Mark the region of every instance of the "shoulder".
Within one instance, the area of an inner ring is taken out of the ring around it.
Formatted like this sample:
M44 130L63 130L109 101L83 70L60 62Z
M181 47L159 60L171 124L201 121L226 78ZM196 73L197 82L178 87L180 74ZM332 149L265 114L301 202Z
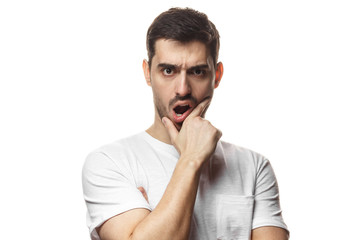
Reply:
M252 169L257 172L266 165L269 164L269 160L266 157L259 153L250 149L231 143L224 141L219 141L217 148L217 154L223 155L226 160L226 164L234 165L243 169L247 169L248 170Z
M140 133L124 138L120 139L110 143L103 145L96 149L92 151L89 155L101 153L104 155L106 155L111 158L115 158L118 156L126 154L135 150L144 142L144 138L143 137L144 133Z
M131 156L136 149L139 144L142 140L141 135L143 134L141 133L121 139L115 141L107 144L105 144L90 152L87 156L84 163L83 168L84 170L88 169L92 169L94 170L98 169L110 168L114 169L119 168L124 169L122 168L127 168L129 156Z

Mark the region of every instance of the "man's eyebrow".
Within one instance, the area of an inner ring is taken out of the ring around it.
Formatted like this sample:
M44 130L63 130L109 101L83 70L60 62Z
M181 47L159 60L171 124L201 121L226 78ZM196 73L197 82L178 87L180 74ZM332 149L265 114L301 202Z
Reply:
M199 64L201 65L192 66L192 67L187 70L191 71L197 69L210 69L209 65L207 64Z
M167 68L174 69L178 67L179 66L171 64L165 63L160 63L156 66L159 68Z

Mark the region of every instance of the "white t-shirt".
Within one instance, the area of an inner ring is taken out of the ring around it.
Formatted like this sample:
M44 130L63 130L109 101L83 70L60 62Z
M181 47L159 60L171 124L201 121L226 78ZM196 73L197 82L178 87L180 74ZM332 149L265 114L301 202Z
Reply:
M287 229L281 214L277 182L269 161L262 156L254 152L219 140L214 156L203 166L195 204L189 239L194 240L201 239L205 240L218 239L244 239L248 240L252 229L263 226L275 226ZM110 218L126 211L137 208L142 208L153 210L161 199L171 177L179 156L175 148L152 137L145 131L131 137L117 141L99 148L88 155L83 168L83 188L87 209L87 223L93 240L100 239L95 229ZM144 198L142 194L137 188L142 186L148 195L148 203Z

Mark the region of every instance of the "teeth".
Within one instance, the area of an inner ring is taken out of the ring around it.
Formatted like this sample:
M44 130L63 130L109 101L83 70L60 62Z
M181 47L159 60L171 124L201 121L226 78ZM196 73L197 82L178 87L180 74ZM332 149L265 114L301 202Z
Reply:
M176 114L178 117L183 115L181 114L177 114L176 112Z

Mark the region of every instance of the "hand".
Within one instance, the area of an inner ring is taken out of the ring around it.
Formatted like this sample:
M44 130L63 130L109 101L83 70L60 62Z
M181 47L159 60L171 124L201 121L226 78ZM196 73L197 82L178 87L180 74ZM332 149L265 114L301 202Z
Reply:
M222 134L221 131L216 128L208 121L201 117L210 104L210 99L205 99L197 106L185 120L180 131L178 131L172 121L165 116L162 120L167 130L170 137L172 143L182 157L188 157L192 160L198 160L201 164L207 160L212 155L215 150L217 143L221 137Z

